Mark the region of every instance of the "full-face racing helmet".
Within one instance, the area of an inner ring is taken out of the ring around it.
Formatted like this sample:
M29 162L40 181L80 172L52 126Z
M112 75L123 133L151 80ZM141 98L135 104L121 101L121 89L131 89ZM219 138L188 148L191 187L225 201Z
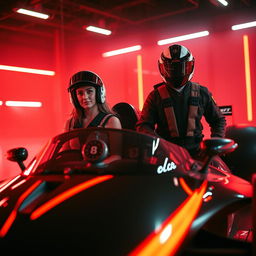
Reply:
M105 102L106 93L104 84L100 77L95 73L91 71L80 71L76 73L70 78L68 90L70 93L72 102L76 108L81 108L76 95L76 89L83 86L89 85L95 87L96 91L96 102L102 104Z
M158 61L158 65L160 73L165 83L170 86L175 88L179 88L186 84L192 78L194 71L194 58L191 52L184 46L175 44L170 46L163 51Z

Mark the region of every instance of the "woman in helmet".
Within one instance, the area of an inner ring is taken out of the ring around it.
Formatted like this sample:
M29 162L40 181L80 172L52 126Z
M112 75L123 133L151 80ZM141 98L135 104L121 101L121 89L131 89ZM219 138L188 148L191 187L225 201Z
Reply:
M191 81L194 71L194 58L191 52L185 46L174 44L165 49L162 53L158 61L158 66L163 82L154 86L154 90L149 94L144 104L139 120L136 125L137 131L159 136L171 142L184 147L194 156L199 152L200 144L203 137L201 120L203 115L211 128L211 137L223 137L225 133L226 121L212 97L212 95L207 88Z
M116 116L110 109L106 102L106 91L103 83L100 77L96 73L89 71L81 71L74 74L70 79L68 91L70 94L71 101L74 107L74 108L71 114L71 118L67 121L65 127L65 131L67 131L78 128L97 127L116 128L120 129L121 125L120 121Z

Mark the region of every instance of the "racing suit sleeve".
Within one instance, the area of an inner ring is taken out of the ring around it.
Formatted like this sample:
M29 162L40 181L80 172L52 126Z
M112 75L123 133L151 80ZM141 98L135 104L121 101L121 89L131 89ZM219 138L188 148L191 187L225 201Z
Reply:
M211 135L211 137L225 137L226 123L226 119L224 115L221 112L213 97L212 98L212 93L207 90L207 100L206 105L205 112L204 116L210 127Z
M138 121L136 124L136 131L148 134L155 136L157 136L157 134L155 132L155 128L157 112L155 94L153 90L148 96L145 102Z

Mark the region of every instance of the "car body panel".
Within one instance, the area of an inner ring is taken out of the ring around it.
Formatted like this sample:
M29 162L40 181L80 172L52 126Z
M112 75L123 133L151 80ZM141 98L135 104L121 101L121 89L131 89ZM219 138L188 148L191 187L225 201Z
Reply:
M212 219L225 210L229 213L233 212L234 205L250 204L252 196L252 187L250 183L234 175L227 170L219 169L213 166L209 167L208 173L200 173L201 162L191 158L185 149L158 138L134 132L111 129L93 128L91 129L80 129L54 137L31 162L24 172L0 186L0 246L14 252L40 249L41 253L49 251L85 253L92 252L96 255L134 255L150 252L154 255L154 250L167 250L172 255L183 250L183 244L192 237ZM73 155L63 157L60 150L66 142L77 137L81 138L79 149L84 157L78 159ZM96 140L103 144L92 144L90 150L99 145L98 149L106 146L108 154L99 156L99 161L83 155L88 145ZM159 242L168 227L172 227L173 235L169 234L170 238L165 238L167 242ZM105 161L113 156L119 156L109 161ZM156 240L158 241L157 247L152 247Z

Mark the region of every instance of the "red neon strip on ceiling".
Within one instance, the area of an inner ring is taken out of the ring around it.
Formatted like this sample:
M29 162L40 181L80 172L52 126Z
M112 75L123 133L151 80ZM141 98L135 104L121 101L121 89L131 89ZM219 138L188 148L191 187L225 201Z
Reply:
M134 251L129 254L131 256L166 256L166 255L170 256L175 255L178 249L185 238L188 231L192 223L201 207L202 203L202 198L207 186L208 181L204 181L200 188L196 189L191 196L188 197L172 215L166 219L159 231L157 231L148 236ZM161 237L165 231L165 230L170 227L171 232L165 241L161 241Z
M38 218L45 213L57 205L61 203L71 197L79 193L84 190L96 185L100 183L110 179L114 177L113 175L108 175L104 176L98 177L82 183L64 192L53 198L44 204L39 207L33 212L32 213L30 217L31 220L34 220Z
M11 213L0 230L0 237L4 237L10 228L16 218L17 214L17 211L19 207L29 194L34 191L35 188L38 187L41 182L42 181L37 181L19 197L15 206Z

